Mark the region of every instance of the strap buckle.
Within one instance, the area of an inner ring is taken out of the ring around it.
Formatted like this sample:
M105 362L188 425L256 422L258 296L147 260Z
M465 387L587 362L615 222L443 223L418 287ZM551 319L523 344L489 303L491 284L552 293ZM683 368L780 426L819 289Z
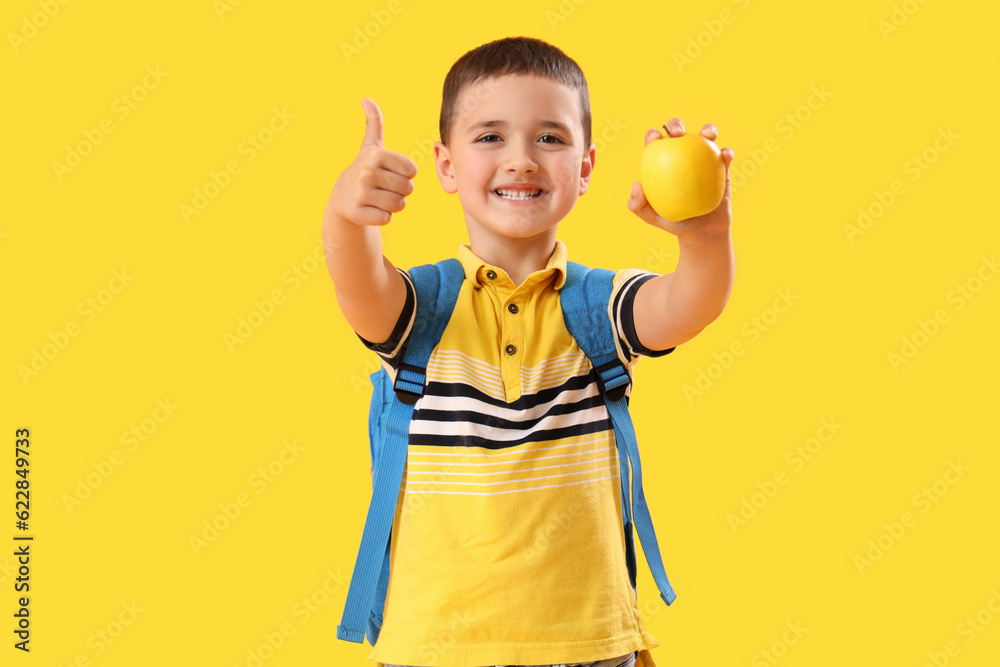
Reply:
M616 358L595 368L597 376L598 383L601 393L611 400L619 400L624 396L630 380L627 369L620 359Z
M401 363L396 372L396 377L393 386L394 391L397 397L402 403L409 404L414 404L423 395L426 378L426 369L403 363Z

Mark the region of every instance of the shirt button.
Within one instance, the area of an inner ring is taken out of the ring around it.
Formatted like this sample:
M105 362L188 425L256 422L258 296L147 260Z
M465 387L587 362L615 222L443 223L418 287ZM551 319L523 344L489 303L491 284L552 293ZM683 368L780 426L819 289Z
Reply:
M517 350L515 346L513 344L509 344L505 347L505 351L507 355L511 356L515 354Z
M512 314L516 314L520 311L517 305L512 303L508 305L508 311Z
M492 270L488 270L486 274L487 278L490 280L495 280L497 276L496 272Z

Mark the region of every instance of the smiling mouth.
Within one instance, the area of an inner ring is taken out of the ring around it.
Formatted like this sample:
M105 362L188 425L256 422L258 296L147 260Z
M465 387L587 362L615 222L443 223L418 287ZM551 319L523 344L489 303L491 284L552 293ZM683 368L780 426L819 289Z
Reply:
M533 191L506 191L498 189L491 192L502 198L515 201L525 201L538 198L545 192L541 189Z

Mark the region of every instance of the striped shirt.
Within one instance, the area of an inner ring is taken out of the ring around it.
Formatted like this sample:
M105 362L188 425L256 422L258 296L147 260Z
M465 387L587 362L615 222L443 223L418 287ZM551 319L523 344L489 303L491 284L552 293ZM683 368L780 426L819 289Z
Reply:
M483 262L464 243L457 254L466 274L452 317L428 361L426 390L413 407L406 463L390 541L390 575L380 636L368 657L378 664L460 667L506 664L541 665L595 661L639 651L637 666L654 666L649 650L660 644L643 626L627 568L621 511L620 471L614 432L589 360L565 327L559 297L566 273L567 247L559 240L547 265L516 286L502 269ZM658 274L632 269L617 271L608 308L618 342L618 355L631 372L641 356L662 356L674 350L651 351L638 342L631 313L637 287ZM415 316L415 293L408 273L401 271L407 290L406 303L389 340L378 345L366 341L393 379Z

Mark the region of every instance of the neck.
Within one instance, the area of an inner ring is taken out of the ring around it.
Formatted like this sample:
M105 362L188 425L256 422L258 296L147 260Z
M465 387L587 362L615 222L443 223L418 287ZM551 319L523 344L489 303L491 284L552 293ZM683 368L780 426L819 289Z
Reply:
M470 234L470 249L485 262L504 270L516 285L522 284L527 276L534 272L545 268L555 248L555 228L543 234L529 238L508 238L496 239L480 234Z

